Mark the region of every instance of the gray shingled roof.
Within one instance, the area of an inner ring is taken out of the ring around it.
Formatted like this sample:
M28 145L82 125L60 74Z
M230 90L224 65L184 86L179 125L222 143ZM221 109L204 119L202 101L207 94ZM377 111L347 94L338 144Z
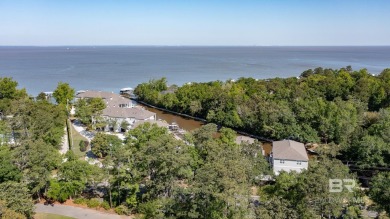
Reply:
M298 142L291 140L284 140L280 141L274 141L273 143L272 154L273 152L273 157L277 159L294 160L304 161L308 161L308 156L305 148L303 144L303 143Z
M116 95L119 96L121 96L120 95L110 92L103 91L99 91L87 90L87 91L77 94L76 97L81 98L99 98L108 99Z
M132 118L140 120L142 120L150 118L150 117L155 115L156 114L147 110L143 110L138 108L132 108L112 107L106 107L103 111L102 115L105 116L117 118Z
M89 90L91 91L87 91L77 94L76 97L81 98L102 98L105 102L107 106L116 107L117 107L121 104L129 104L130 102L130 100L119 95L119 94L103 91L97 91Z
M129 104L130 102L130 100L125 98L118 95L119 96L113 96L113 97L109 99L105 99L106 103L107 106L116 107L117 107L121 104Z

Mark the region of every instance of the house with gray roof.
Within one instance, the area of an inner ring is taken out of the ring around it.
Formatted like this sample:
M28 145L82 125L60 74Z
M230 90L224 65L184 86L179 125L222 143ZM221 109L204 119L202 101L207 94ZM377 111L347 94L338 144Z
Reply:
M83 90L77 92L76 96L76 100L80 99L101 98L105 102L106 106L101 115L107 123L105 130L110 131L119 132L124 131L122 124L127 123L128 128L138 121L152 121L156 120L156 114L147 110L143 108L137 107L134 101L115 93L103 91Z
M125 122L130 126L140 121L155 121L156 119L156 113L140 108L127 108L115 106L109 106L109 105L102 111L102 116L108 123L105 130L109 130L117 132L123 131L121 125L124 121Z
M135 106L135 102L118 94L112 92L100 91L87 90L85 91L78 91L76 95L76 99L83 99L98 98L102 98L104 102L105 102L107 106L115 107L130 108Z
M305 169L308 169L308 156L305 148L303 143L298 142L291 140L283 140L281 141L274 141L273 144L271 157L271 165L272 163L274 173L277 175L282 171L290 172L293 171L300 172Z

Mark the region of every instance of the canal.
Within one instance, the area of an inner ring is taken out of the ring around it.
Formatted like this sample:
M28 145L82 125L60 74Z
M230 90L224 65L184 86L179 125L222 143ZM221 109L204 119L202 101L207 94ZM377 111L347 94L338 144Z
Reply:
M137 103L145 108L145 109L155 113L156 113L157 120L158 119L164 120L170 124L172 123L176 123L179 127L187 131L192 131L206 124L205 122L199 121L189 118L177 115L172 114L161 110L144 105L140 103ZM263 141L262 143L265 154L267 156L271 153L272 149L272 143Z

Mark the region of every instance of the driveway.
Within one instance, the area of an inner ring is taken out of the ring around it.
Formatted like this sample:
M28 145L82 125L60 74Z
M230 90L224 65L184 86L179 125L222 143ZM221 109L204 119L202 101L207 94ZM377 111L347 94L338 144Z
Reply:
M67 154L65 153L69 150L68 135L67 131L66 126L64 131L65 133L62 139L62 143L60 151L61 154Z
M131 219L131 217L123 216L121 216L114 214L105 213L90 209L86 209L77 207L62 205L57 204L53 206L49 206L51 205L46 206L42 204L36 204L35 207L36 207L35 212L40 213L48 213L66 216L72 217L78 219Z

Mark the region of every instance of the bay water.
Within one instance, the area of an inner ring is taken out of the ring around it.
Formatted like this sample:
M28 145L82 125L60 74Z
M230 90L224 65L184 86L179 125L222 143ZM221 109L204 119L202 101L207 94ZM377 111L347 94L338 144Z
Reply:
M0 47L0 77L10 77L19 82L19 88L26 88L30 94L35 95L44 91L53 91L60 81L68 83L77 90L101 90L117 92L124 87L134 87L138 84L153 79L166 77L169 83L180 85L189 82L207 82L205 81L236 79L240 77L250 77L261 79L279 77L297 77L305 70L318 67L329 68L339 68L351 65L353 69L367 68L370 73L379 74L384 68L390 68L390 46L360 47L265 47L258 46L248 47L215 47L167 46L58 46L54 47Z

